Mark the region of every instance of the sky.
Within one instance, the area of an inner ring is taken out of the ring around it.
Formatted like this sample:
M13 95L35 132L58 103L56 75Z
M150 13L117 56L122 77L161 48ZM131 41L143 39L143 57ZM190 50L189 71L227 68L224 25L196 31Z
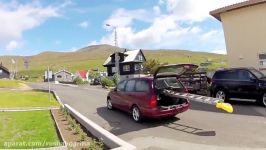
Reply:
M228 5L243 1L244 0L145 0L50 0L0 0L0 55L34 55L46 51L71 52L90 45L107 44L114 45L114 30L116 27L117 35L117 43L119 47L130 49L180 49L225 54L226 52L223 30L221 22L209 15L209 11ZM112 26L105 26L109 24Z

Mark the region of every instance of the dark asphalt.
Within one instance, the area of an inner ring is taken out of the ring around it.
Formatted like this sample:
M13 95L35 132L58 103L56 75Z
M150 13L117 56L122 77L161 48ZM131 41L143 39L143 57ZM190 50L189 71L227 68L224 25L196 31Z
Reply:
M225 113L222 111L218 110L212 106L196 102L192 102L192 106L190 110L184 113L177 115L176 118L156 120L148 120L140 124L133 122L131 116L118 110L111 111L106 109L105 104L108 91L99 87L84 86L80 87L72 87L52 84L51 88L56 91L63 102L71 106L90 119L109 131L127 141L135 145L140 149L175 149L179 148L208 149L219 149L266 148L266 108L259 106L254 103L240 102L232 102L234 109L234 113L232 114ZM30 84L31 87L39 89L46 89L48 88L47 84L41 83L39 84Z

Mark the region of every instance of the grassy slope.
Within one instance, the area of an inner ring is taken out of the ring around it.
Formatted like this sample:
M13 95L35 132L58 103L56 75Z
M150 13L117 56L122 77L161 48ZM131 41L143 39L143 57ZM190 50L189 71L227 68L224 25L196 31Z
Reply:
M102 70L106 70L102 65L107 57L118 48L108 45L99 45L97 46L90 46L75 52L47 52L32 56L29 57L30 64L29 65L29 69L25 69L23 61L23 57L16 56L4 56L0 57L0 61L1 60L5 66L10 67L11 63L11 58L17 59L17 67L20 74L34 76L41 78L48 65L52 65L51 69L52 68L56 70L62 68L68 69L74 73L80 69L85 69L98 68ZM222 61L226 61L225 55L214 54L208 53L196 52L177 50L144 50L144 53L147 59L157 59L162 62L175 63L194 63L198 64L207 60L205 59L211 59L214 61L218 62ZM186 57L189 55L191 56L191 61ZM214 67L219 67L218 65Z
M0 91L0 96L1 94L0 101L0 108L8 108L27 107L42 107L55 106L59 106L59 103L55 100L53 96L51 94L51 102L49 99L49 94L45 92L33 91Z
M52 119L50 115L49 111L34 111L30 112L0 112L0 149L13 148L30 148L49 147L57 146L55 145L48 144L49 142L51 143L55 142L56 143L60 142L57 135L53 120ZM4 142L25 142L25 144L24 144L20 146L5 147ZM39 142L42 144L41 145L34 147L29 146L25 145L26 144L31 144L31 142ZM46 144L42 143L46 142Z
M10 88L19 87L21 82L22 81L12 80L0 80L0 88Z

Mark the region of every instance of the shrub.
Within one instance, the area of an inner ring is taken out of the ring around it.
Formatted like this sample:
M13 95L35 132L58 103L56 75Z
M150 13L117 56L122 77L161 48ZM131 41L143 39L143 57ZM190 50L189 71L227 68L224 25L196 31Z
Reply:
M113 81L115 86L117 86L120 80L120 77L116 72L113 76Z
M105 77L101 79L103 80L100 82L102 82L102 86L105 87L111 87L115 86L115 85L113 81L113 80L108 79L108 78Z
M73 80L74 84L78 85L87 84L88 84L88 81L84 81L80 78L78 77Z
M75 123L73 129L74 127L74 134L80 134L81 133L81 129L80 125L76 123L76 125Z
M90 143L89 148L88 146L88 150L101 150L105 147L103 147L104 145L102 141L100 141L98 142L97 140L93 139Z
M80 141L85 141L85 139L87 135L85 132L81 131L80 136Z

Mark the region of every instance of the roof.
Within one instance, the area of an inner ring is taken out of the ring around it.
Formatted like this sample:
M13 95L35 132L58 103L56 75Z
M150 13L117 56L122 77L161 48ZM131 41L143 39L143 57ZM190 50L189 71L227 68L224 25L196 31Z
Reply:
M54 73L55 74L57 74L61 72L65 72L72 75L72 73L68 71L63 69L64 70L60 70Z
M79 74L81 78L86 78L84 79L88 78L86 76L88 72L87 70L79 70L78 73Z
M5 71L9 73L9 70L5 67L1 64L3 63L0 63L0 68Z
M256 69L252 67L233 67L231 68L222 68L215 71L218 72L229 71L236 70L245 70Z
M217 19L217 20L221 21L221 19L220 14L223 13L231 11L238 9L239 9L252 6L264 3L266 3L266 0L250 0L242 2L227 6L211 11L210 14L211 15Z
M145 58L141 50L142 49L139 49L135 50L129 50L123 53L123 54L127 55L126 56L123 62L121 63L132 62L138 62L134 59L136 59L137 55L141 52L144 58L142 59L146 59ZM109 55L109 56L106 60L103 65L105 66L106 65L111 64L111 58L110 56L114 54Z

